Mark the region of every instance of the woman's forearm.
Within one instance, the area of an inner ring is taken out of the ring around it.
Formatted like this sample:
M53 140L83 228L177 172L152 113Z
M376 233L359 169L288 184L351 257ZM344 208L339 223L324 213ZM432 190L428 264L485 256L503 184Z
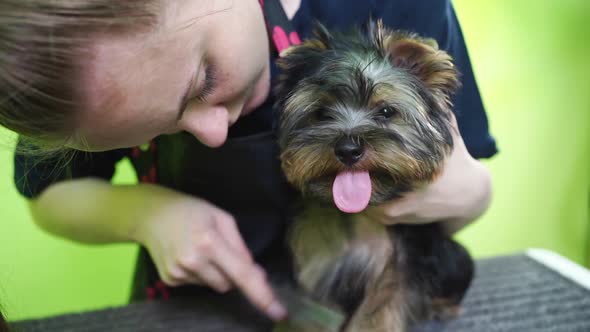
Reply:
M49 187L37 198L29 202L30 209L34 220L41 228L53 234L75 241L86 243L116 243L137 241L134 237L134 231L138 224L144 221L146 217L154 207L154 201L163 195L157 195L161 190L150 185L115 186L108 182L103 180L89 178L87 179L73 180L56 183Z

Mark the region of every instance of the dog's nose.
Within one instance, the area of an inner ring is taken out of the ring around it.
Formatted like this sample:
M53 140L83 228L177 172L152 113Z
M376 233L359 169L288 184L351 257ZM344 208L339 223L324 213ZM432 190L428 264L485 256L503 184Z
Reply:
M364 151L363 144L359 141L355 142L351 137L344 137L337 141L334 150L337 158L343 163L349 166L351 166L357 162L362 158Z

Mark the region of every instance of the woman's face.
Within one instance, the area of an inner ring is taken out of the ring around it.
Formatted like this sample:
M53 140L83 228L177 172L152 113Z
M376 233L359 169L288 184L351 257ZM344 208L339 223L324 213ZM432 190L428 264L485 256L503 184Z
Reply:
M207 146L218 147L226 141L228 128L240 117L250 112L264 102L268 95L270 86L269 47L263 15L257 0L209 0L205 1L163 1L162 21L158 28L147 32L98 36L93 44L91 59L82 59L82 77L81 88L84 104L77 119L77 130L70 147L83 150L98 151L140 145L159 135L187 131Z

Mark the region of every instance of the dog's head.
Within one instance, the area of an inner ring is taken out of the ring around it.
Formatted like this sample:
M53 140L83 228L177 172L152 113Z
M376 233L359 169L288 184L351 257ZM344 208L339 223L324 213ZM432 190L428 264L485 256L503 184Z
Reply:
M459 85L458 74L450 56L438 48L435 42L409 33L388 30L379 22L370 22L366 28L347 35L332 33L319 24L313 38L286 50L279 62L282 71L276 91L280 119L279 138L282 166L289 181L304 194L326 201L332 201L344 212L359 212L369 204L379 203L396 197L432 180L440 170L445 156L451 151L453 143L450 124L451 97Z

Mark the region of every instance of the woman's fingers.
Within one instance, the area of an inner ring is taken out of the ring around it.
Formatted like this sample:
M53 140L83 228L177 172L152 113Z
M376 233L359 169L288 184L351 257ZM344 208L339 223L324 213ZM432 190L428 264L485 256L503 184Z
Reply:
M220 245L213 248L210 254L213 262L224 272L237 288L239 288L248 299L258 308L264 312L271 318L275 320L282 320L286 315L286 311L276 298L262 270L251 260L246 259L230 246L226 243L220 243Z
M251 261L253 260L249 250L246 245L239 231L236 223L234 219L231 215L227 214L222 214L224 215L219 215L216 219L215 225L220 235L231 247L245 258Z
M224 293L228 291L233 287L231 282L216 265L212 264L208 264L196 272L190 272L191 276L190 281L191 283L200 285L204 284L209 286L216 290L217 292Z

